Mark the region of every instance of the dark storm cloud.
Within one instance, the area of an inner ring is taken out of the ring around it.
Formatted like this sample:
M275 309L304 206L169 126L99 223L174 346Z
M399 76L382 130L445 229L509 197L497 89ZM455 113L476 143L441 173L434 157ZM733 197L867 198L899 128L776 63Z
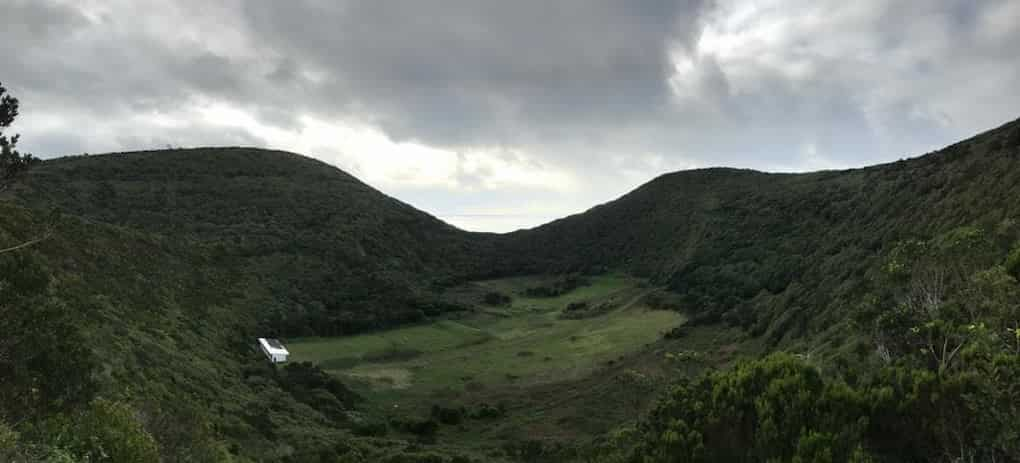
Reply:
M704 6L700 1L619 2L607 0L485 2L467 1L385 1L333 3L306 0L290 2L245 2L244 11L251 26L272 50L297 62L297 66L328 75L318 88L325 97L319 110L358 111L369 116L391 136L447 145L516 143L520 137L560 137L572 130L602 129L621 120L650 117L669 101L667 79L671 73L670 47L689 46L698 32L697 24Z

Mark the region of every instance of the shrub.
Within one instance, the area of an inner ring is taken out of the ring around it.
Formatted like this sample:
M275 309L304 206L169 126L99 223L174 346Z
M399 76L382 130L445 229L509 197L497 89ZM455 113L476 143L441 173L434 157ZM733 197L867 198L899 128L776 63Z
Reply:
M364 421L357 423L353 426L352 431L355 435L365 437L380 437L386 435L388 431L386 423L381 421Z
M564 310L566 313L572 312L583 311L588 309L589 305L586 301L581 301L577 302L573 302L568 304Z
M820 455L819 446L824 446L828 461L846 461L858 447L867 423L868 403L864 397L839 384L826 384L817 370L791 356L778 354L761 361L742 364L732 371L714 373L694 383L681 384L653 411L650 421L643 426L648 440L637 451L649 461L793 461L796 457L808 462Z
M509 296L500 292L493 291L485 294L483 298L483 302L488 305L499 306L510 304L512 300Z
M495 407L487 403L483 403L471 414L471 418L476 419L496 419L504 417L508 411L505 403L501 402Z
M327 373L317 366L309 362L295 362L288 364L282 369L282 373L279 377L281 387L287 391L297 400L313 407L327 406L320 410L336 420L342 418L344 410L351 410L361 398L335 377Z
M137 419L135 410L123 403L99 399L80 412L55 418L45 424L43 433L54 440L53 446L64 449L81 460L92 462L131 463L146 463L159 461L160 457L156 442Z
M569 275L558 278L550 283L525 289L524 294L529 297L542 298L546 298L557 297L568 293L580 287L591 285L591 281L587 278L577 275Z
M1017 243L1007 257L1005 264L1007 270L1010 274L1016 278L1020 279L1020 243Z
M391 423L396 428L409 433L417 435L422 442L430 442L434 441L436 433L438 432L439 424L436 420L430 418L426 419L396 419Z
M667 339L680 339L686 337L688 334L688 329L684 326L678 326L665 333L664 338Z
M459 425L467 414L466 410L462 407L458 408L450 408L437 405L433 405L431 409L431 418L444 425Z

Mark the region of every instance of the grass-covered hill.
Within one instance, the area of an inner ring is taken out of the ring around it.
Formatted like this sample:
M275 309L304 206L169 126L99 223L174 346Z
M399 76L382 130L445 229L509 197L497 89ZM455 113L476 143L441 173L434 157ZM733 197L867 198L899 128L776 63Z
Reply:
M717 168L666 174L614 201L540 227L501 236L463 232L377 191L340 170L311 159L284 152L237 148L154 151L56 159L32 169L14 192L34 205L52 205L69 214L189 242L211 254L219 267L234 268L247 277L242 284L265 329L291 335L336 335L419 321L460 307L442 302L434 296L444 288L467 279L516 274L624 270L666 285L683 296L685 306L710 322L723 318L777 342L814 333L845 317L845 310L864 292L877 255L900 239L933 236L968 223L1003 232L1001 239L1008 242L1018 231L1011 221L1020 215L1020 120L926 156L868 168L800 174L776 174Z
M433 287L484 271L484 261L473 247L489 237L468 234L375 190L342 171L312 159L284 152L239 148L219 148L70 157L48 161L31 170L13 190L22 200L39 207L53 207L91 222L111 224L195 247L212 258L214 267L235 270L244 276L234 290L243 291L249 300L247 309L256 311L267 331L293 335L302 334L335 335L417 321L455 307L441 306L433 296Z
M1019 263L997 271L1020 232L1020 120L926 156L863 169L797 174L771 174L735 169L708 169L665 174L615 201L534 229L502 235L463 232L377 191L336 168L295 154L247 148L210 148L67 157L35 165L0 192L0 249L42 236L48 238L19 252L0 254L0 313L15 335L0 340L0 460L14 428L25 442L43 442L50 436L88 435L96 420L115 424L112 441L140 422L165 461L450 461L426 456L430 443L413 441L412 434L437 434L435 420L384 422L381 403L365 404L338 378L309 365L270 368L251 347L257 334L301 338L313 355L350 379L395 369L416 374L437 361L449 372L457 354L473 355L477 371L443 378L487 387L476 395L521 398L535 410L510 407L548 434L597 413L563 412L563 403L599 407L600 398L577 399L588 390L621 391L600 368L612 361L662 362L664 344L648 343L646 326L673 328L640 310L561 316L561 307L530 313L535 294L515 295L508 309L480 308L482 293L463 300L454 292L494 277L563 273L630 274L674 291L645 305L686 311L694 324L725 323L745 329L743 341L805 353L824 352L826 361L851 351L856 365L876 365L869 329L855 324L864 305L894 313L896 290L883 277L884 265L907 238L934 249L977 233L951 234L962 226L981 231L980 274L960 279L945 295L962 315L965 301L992 299L979 283L1013 295ZM916 462L945 449L925 445L959 428L950 419L970 423L972 402L949 402L960 415L934 413L917 390L955 399L975 384L997 390L1011 367L984 349L980 365L995 365L997 373L974 368L950 390L942 390L941 376L908 374L846 384L815 378L815 368L786 357L738 368L734 379L723 373L674 391L643 427L620 434L634 439L617 445L667 461L699 446L691 435L732 419L739 438L774 451L746 418L715 414L762 405L749 400L764 383L807 381L820 405L848 408L847 415L817 417L840 424L849 416L865 421L850 434L833 436L834 426L808 427L821 435L786 436L807 446L767 454L781 459L828 438L845 443L839 454L911 454ZM1006 327L1007 315L975 317L971 315L904 325L976 346L971 331ZM445 322L423 330L429 346L399 352L402 358L378 357L373 343L406 333L376 334L380 330L439 319ZM967 428L967 437L990 435L991 456L1003 456L1017 412L1001 408L1003 419ZM732 403L715 403L686 430L676 428L687 404L705 400L721 387L737 387ZM885 426L936 423L906 449L896 447ZM698 353L681 337L669 341L674 361L734 347L708 346L696 332ZM52 443L77 455L102 455L114 450L89 448L110 438ZM891 336L886 354L917 355L917 339ZM433 337L452 326L466 339L453 354ZM910 403L902 424L867 405ZM565 387L554 381L562 363L583 364ZM410 390L428 399L453 394L413 382ZM476 433L488 439L505 432L502 424ZM399 391L375 394L395 402L411 400ZM596 344L597 334L618 341L612 350ZM1005 313L1008 297L996 295L995 314ZM980 397L1008 402L1018 396L1003 392ZM576 360L586 352L599 352L598 362ZM461 435L460 427L444 427L439 436ZM52 417L36 427L26 414ZM1005 332L999 328L986 338L994 345ZM919 371L931 366L927 359L908 364ZM475 338L503 348L503 358ZM706 454L728 458L724 445ZM968 383L973 378L992 378L1000 383ZM788 400L782 391L773 391L777 405ZM544 411L564 419L549 425ZM485 456L497 460L524 449ZM654 290L634 282L635 294ZM322 349L348 345L346 354ZM539 349L517 344L540 339ZM936 357L938 375L948 359ZM610 461L627 461L610 450ZM515 364L517 373L497 369ZM727 344L743 342L727 334Z
M685 171L663 175L615 201L534 229L508 235L510 253L503 260L528 271L622 269L654 279L682 295L686 309L698 312L704 321L725 320L749 328L754 335L766 334L772 343L795 339L838 325L867 290L878 257L901 239L931 237L962 225L974 225L995 234L1000 245L1007 246L1017 237L1020 215L1020 120L925 156L861 169L795 174L775 174L720 168Z

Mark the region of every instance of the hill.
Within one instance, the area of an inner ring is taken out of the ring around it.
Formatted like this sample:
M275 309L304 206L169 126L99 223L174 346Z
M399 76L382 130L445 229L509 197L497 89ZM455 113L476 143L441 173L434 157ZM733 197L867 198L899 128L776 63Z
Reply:
M466 275L484 273L485 264L473 247L488 237L468 234L375 190L342 171L315 160L284 152L236 148L220 148L129 153L56 159L33 168L13 192L36 207L52 207L93 222L105 223L153 234L203 249L219 268L233 269L245 276L234 289L245 293L247 309L256 311L265 333L283 335L336 335L419 321L457 307L442 306L432 295L434 287L458 281Z
M457 378L449 364L435 371L444 381L492 384L518 379L501 362L549 378L587 352L597 352L599 362L585 362L562 387L548 381L525 387L515 383L492 393L539 407L528 419L550 435L549 426L573 426L587 417L604 422L601 397L577 399L596 390L612 399L646 390L610 385L627 366L652 365L670 381L691 375L675 364L711 353L725 367L741 341L817 357L820 369L835 378L860 378L879 367L871 325L862 324L862 307L881 314L897 313L897 287L887 280L887 263L910 238L935 249L945 240L981 235L980 268L998 267L1020 235L1020 120L929 155L864 169L796 174L772 174L736 169L706 169L665 174L617 200L531 230L499 235L463 232L375 190L334 167L290 153L244 148L203 148L61 158L36 165L0 196L0 244L23 242L49 229L48 239L18 255L0 255L4 284L23 274L40 275L35 295L2 300L1 311L41 335L61 325L84 359L67 365L55 347L20 363L0 357L0 371L13 384L31 376L22 392L31 398L46 384L66 393L49 361L80 372L83 383L94 383L99 398L129 405L166 460L337 461L341 458L428 458L437 420L408 421L348 388L350 375L340 380L310 364L268 367L251 346L255 335L301 338L306 350L348 372L381 371L396 364L407 371L427 361L449 362L462 352L483 360L472 366L480 380ZM629 274L652 283L629 283L645 307L686 312L691 324L732 331L719 338L681 331L649 344L659 318L639 312L599 313L601 300L548 299L590 305L594 313L564 321L565 308L533 302L544 293L561 296L559 287L527 288L513 297L507 313L542 310L514 320L483 305L478 281L514 275L603 274ZM719 373L687 392L678 388L649 419L648 436L663 434L686 401L718 383L759 387L755 374L784 381L786 372L818 384L794 359L783 357L761 366L740 366L738 381ZM940 448L889 449L873 439L890 431L873 427L852 436L887 454L934 455ZM538 451L554 462L577 456L528 445L483 456L532 460ZM417 332L427 345L414 352L376 351L376 343ZM857 410L873 396L886 401L889 378L851 383L863 392L851 405ZM516 338L540 341L548 367L534 366ZM942 369L916 357L916 345L903 341L903 366ZM445 383L442 389L414 388L416 404L451 395ZM610 348L577 342L611 332L618 342ZM320 341L314 340L399 327L406 331ZM961 301L981 293L961 283L949 294ZM448 333L465 338L450 352L435 337ZM643 450L661 444L650 437L618 446ZM565 402L591 408L569 415L554 407ZM60 418L81 408L69 401L52 415ZM953 327L978 326L974 317L958 316ZM497 338L501 350L489 352L481 341ZM440 320L437 330L404 326ZM545 410L564 419L552 425L543 422ZM999 378L998 373L965 371L975 377ZM478 435L444 428L440 435ZM981 316L990 327L1008 320ZM1015 277L1002 277L1006 288L1016 286ZM949 426L925 434L942 438ZM320 346L340 346L352 352L339 353ZM451 324L449 318L486 317Z
M840 324L870 287L879 258L900 240L931 237L965 225L975 225L994 234L999 246L1009 247L1019 235L1020 204L1020 121L1016 121L922 157L867 168L799 174L772 174L736 169L705 169L665 174L616 200L532 230L516 232L506 237L511 252L501 262L511 262L512 271L589 271L603 269L623 269L665 285L682 297L682 305L704 322L724 321L747 328L754 335L766 334L772 345L817 335Z
M267 366L251 342L257 336L340 335L418 322L466 307L441 300L439 290L481 270L484 261L471 248L489 238L460 231L377 191L336 168L295 154L254 149L224 148L69 157L42 162L17 180L0 199L0 240L14 244L45 235L49 238L17 254L0 255L4 282L31 267L47 285L44 293L11 306L25 324L40 325L46 334L57 320L44 307L66 314L70 344L89 346L75 362L100 397L131 404L148 433L155 436L166 461L216 461L225 454L240 459L306 461L339 445L349 451L353 429L376 418L357 414L356 396L321 371L300 365L278 370ZM0 369L6 383L35 387L28 378L51 379L58 385L70 371L46 367L40 358L60 359L61 343L43 357L31 352L28 333L20 362L39 364L29 373ZM7 300L0 307L7 314Z

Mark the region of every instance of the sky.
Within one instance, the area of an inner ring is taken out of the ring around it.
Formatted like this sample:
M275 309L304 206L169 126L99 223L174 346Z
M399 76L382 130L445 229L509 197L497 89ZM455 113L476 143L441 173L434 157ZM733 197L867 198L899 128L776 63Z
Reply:
M782 172L856 167L917 156L1020 117L1020 2L1013 0L642 0L361 0L0 0L2 84L21 101L23 111L11 130L22 134L20 149L43 157L175 147L256 145L295 152L331 163L390 195L464 229L501 232L530 227L609 201L663 173L719 165Z

